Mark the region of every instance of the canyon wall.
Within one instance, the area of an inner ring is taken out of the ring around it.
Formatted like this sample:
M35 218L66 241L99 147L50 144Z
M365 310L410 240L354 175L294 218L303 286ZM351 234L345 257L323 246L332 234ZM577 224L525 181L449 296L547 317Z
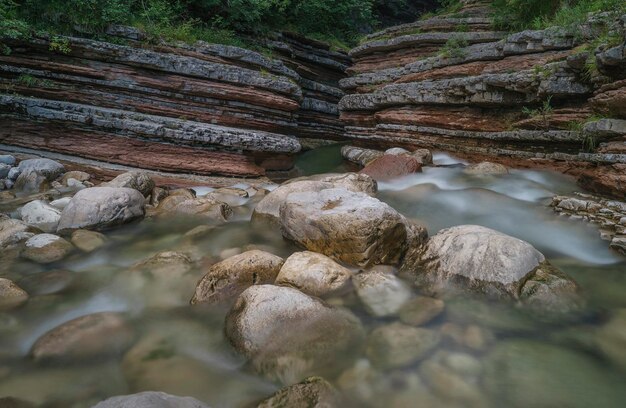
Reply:
M337 85L349 63L347 55L332 51L326 45L287 34L278 34L264 45L273 52L271 58L257 52L237 47L204 43L167 45L149 45L141 40L141 32L121 27L110 33L124 36L120 44L68 37L38 38L20 42L4 40L12 49L11 55L0 55L0 144L47 151L153 170L192 173L204 175L259 176L267 172L292 168L294 156L301 150L300 138L340 138L343 132L336 103L343 95Z
M626 124L624 111L626 90L626 55L623 44L588 51L580 45L604 24L610 24L623 36L626 18L616 21L592 21L575 34L559 28L510 34L492 30L490 1L465 0L460 11L390 28L368 36L364 43L349 52L355 62L349 70L350 77L340 81L341 87L349 94L340 101L341 117L346 125L346 135L354 144L379 147L402 146L412 148L422 147L453 152L474 161L485 159L521 166L554 168L577 176L583 185L598 192L623 197L626 191ZM599 72L589 75L589 61L593 61Z

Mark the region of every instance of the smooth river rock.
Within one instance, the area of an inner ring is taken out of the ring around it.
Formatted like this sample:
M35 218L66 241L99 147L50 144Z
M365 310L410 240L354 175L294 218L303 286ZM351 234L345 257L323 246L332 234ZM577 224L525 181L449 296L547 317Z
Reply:
M385 267L379 266L366 271L362 271L353 277L353 281L358 295L368 312L374 316L381 317L392 315L398 312L404 304L408 302L412 295L411 289L400 279Z
M45 232L55 232L61 217L61 211L42 200L35 200L23 206L20 210L21 217L24 222Z
M327 256L313 252L307 251L294 253L286 260L279 273L276 279L276 285L289 286L293 287L311 296L322 297L340 291L349 285L352 273L349 269L340 265Z
M284 237L311 251L321 253L335 259L352 265L363 266L379 264L397 264L406 250L407 232L406 219L390 206L366 194L336 188L313 192L291 193L280 207L280 217L281 229Z
M71 243L56 235L50 234L39 234L33 236L25 242L25 247L21 254L23 258L30 260L37 263L46 264L56 262L61 260L71 253L74 249Z
M102 230L134 221L143 217L145 213L144 206L145 199L139 191L129 188L96 187L79 190L62 213L58 228L58 233L64 233L79 229Z
M31 355L36 361L51 360L78 360L106 355L117 354L124 351L130 344L134 338L133 330L124 317L118 313L104 312L80 317L67 322L51 330L40 337L31 348Z
M171 194L160 202L157 208L156 216L166 217L177 216L200 217L217 222L225 222L232 216L233 212L232 208L227 204L218 200L211 196L201 197L191 197L183 191L179 194Z
M10 218L1 214L0 215L0 250L4 250L14 248L18 246L36 234L38 230L21 221Z
M38 192L47 189L52 181L59 177L65 170L63 165L55 161L44 158L30 159L21 161L18 167L20 174L15 183L14 188L19 191L32 192Z
M360 174L366 174L378 181L386 181L422 171L421 170L421 165L417 159L407 154L387 154L386 154L370 162L361 170Z
M131 188L137 190L146 198L152 191L155 186L155 183L149 175L143 172L132 171L130 172L122 173L109 182L103 184L102 186L121 188Z
M383 369L387 369L403 367L411 364L426 356L439 344L440 336L436 331L428 329L413 327L396 322L383 326L377 328L370 333L367 343L366 353L368 357L377 368Z
M258 285L246 289L239 297L227 317L225 332L227 337L235 349L249 359L256 370L273 379L279 379L286 384L292 384L312 375L336 374L347 365L351 363L352 356L359 351L364 334L360 321L350 311L331 307L322 301L292 288L269 285Z
M22 305L27 301L29 296L27 292L10 280L4 278L0 278L0 312L8 310L13 309Z
M311 377L297 384L283 388L267 399L258 404L256 408L272 408L295 407L330 408L336 407L338 403L337 390L328 382L320 377Z
M190 304L210 303L217 303L227 301L233 301L247 288L254 285L270 284L274 282L284 262L282 258L267 252L259 250L252 250L228 258L210 267L198 284Z
M472 175L501 175L509 173L507 167L501 164L489 162L480 162L482 163L473 164L466 167L463 171L464 173Z
M131 395L112 397L97 404L91 408L209 408L209 406L194 398L190 397L181 397L170 395L162 392L149 391Z

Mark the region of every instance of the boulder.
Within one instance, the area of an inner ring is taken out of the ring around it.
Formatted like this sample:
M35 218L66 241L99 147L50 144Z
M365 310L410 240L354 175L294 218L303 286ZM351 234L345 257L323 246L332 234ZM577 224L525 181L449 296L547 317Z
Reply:
M105 235L98 232L86 230L75 230L71 236L71 243L80 250L87 253L92 252L104 246L108 241Z
M337 392L332 385L322 378L318 377L311 377L297 384L283 388L267 399L258 404L256 408L272 408L295 407L305 407L330 408L338 406L338 399Z
M29 260L37 263L46 264L60 261L72 252L75 248L68 241L56 235L50 234L37 234L28 239L25 243L25 247L21 254L22 257Z
M410 300L403 305L398 314L401 321L406 324L416 326L424 325L440 315L444 310L446 304L442 300L424 296L419 296Z
M403 148L397 147L393 148L391 148L386 150L384 153L386 155L396 155L394 156L401 155L407 155L411 153L407 150Z
M11 181L15 182L21 173L21 170L17 167L12 167L9 171L7 175L7 179Z
M79 191L72 199L62 213L58 228L58 233L64 233L79 229L102 230L134 221L143 217L145 213L144 206L144 197L136 190L128 188L94 187Z
M564 407L579 408L592 406L613 407L621 406L626 395L623 385L623 378L612 376L606 366L590 356L559 346L528 340L509 340L498 344L485 359L485 373L483 382L489 395L502 406L513 407Z
M414 151L409 154L416 159L420 165L424 166L433 164L433 157L431 151L427 149L418 149Z
M10 171L12 168L13 167L7 164L1 163L0 164L0 179L3 179L8 178L8 175Z
M162 392L149 391L131 395L112 397L97 404L91 408L209 408L209 406L194 398L190 397L181 397L170 395Z
M42 200L35 200L23 206L20 210L21 217L24 222L45 232L55 232L61 217L61 211Z
M522 286L540 265L545 262L545 257L527 242L518 239L488 228L472 225L463 225L442 230L428 240L414 269L417 285L427 293L436 294L451 289L483 293L499 297L518 297Z
M36 234L38 230L29 226L23 222L18 220L12 219L0 214L0 250L15 248Z
M66 208L70 201L71 201L71 197L64 197L60 198L50 202L49 205L61 211Z
M65 173L61 179L61 183L66 186L68 186L68 182L71 178L79 182L89 181L91 177L88 173L81 171L70 171Z
M346 145L341 148L341 154L344 159L357 164L363 167L369 163L383 156L385 153L381 151L369 149Z
M228 258L210 267L208 271L197 285L195 293L190 304L209 303L217 303L227 301L233 302L246 288L256 285L270 284L274 282L284 262L281 257L259 250L252 250Z
M276 278L276 285L287 286L293 287L311 296L322 297L340 291L349 285L352 272L348 269L340 265L328 257L314 252L305 251L292 254L285 262Z
M15 157L11 155L0 155L0 162L1 164L5 164L11 166L15 165L16 161Z
M436 348L440 340L440 335L434 330L413 327L396 322L383 326L377 328L370 333L367 343L366 353L371 362L379 369L388 369L404 367L413 363L423 358Z
M27 192L38 192L49 188L51 182L58 178L65 170L63 165L55 161L43 157L38 159L30 159L21 161L18 167L20 174L16 180L15 189Z
M103 312L80 317L64 323L41 336L32 347L30 353L36 361L61 360L79 360L101 356L116 354L122 352L130 345L134 336L132 328L123 316L117 313Z
M0 312L8 310L13 309L22 305L27 301L29 296L27 292L10 280L4 278L0 278Z
M392 154L386 154L381 157L367 164L364 169L361 170L360 174L366 174L378 181L386 181L418 172L421 172L421 165L416 158L405 154L396 155Z
M358 295L368 312L374 316L381 317L392 315L398 312L403 305L412 297L412 293L409 287L401 280L385 267L378 266L366 271L362 271L353 277L353 281Z
M62 270L53 270L30 274L22 278L17 282L21 288L22 288L32 296L47 295L60 293L71 287L76 280L76 274L69 271L60 269Z
M252 217L254 221L267 221L271 223L279 223L280 213L280 207L285 201L290 194L300 192L317 192L325 189L334 188L343 188L350 191L361 192L371 195L375 194L377 190L377 184L370 176L353 173L347 173L345 174L326 174L303 178L298 178L287 182L277 188L265 196L257 205L254 210Z
M462 171L466 174L473 175L499 175L508 174L509 172L506 166L497 163L487 162L481 162L481 163L469 165Z
M190 198L184 194L170 195L161 202L157 208L157 216L193 216L200 217L219 222L226 222L232 215L232 209L229 205L210 196L194 198Z
M292 384L314 374L321 375L334 375L344 368L344 364L350 364L350 357L358 352L364 335L360 320L347 310L332 308L319 299L306 295L296 289L269 285L257 285L246 289L239 297L227 316L225 332L228 339L236 350L248 358L256 369L271 378L278 379L285 383Z
M104 186L119 188L131 188L140 192L144 197L148 197L151 193L155 186L155 183L149 175L143 172L132 171L130 172L122 173L109 182L101 184Z
M280 207L280 219L281 229L284 237L311 251L320 253L349 264L361 266L380 264L398 264L406 249L407 230L405 218L388 205L363 193L336 188L313 192L291 193Z

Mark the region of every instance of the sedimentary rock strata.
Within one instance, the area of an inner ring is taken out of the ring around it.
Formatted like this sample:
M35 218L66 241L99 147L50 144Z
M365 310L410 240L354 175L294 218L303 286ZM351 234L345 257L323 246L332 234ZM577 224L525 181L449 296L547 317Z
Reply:
M385 30L370 36L350 53L354 60L350 77L340 81L340 86L349 94L340 101L341 116L346 124L346 137L363 146L387 147L399 145L413 149L420 147L457 152L468 156L477 155L521 160L545 160L551 163L565 163L585 187L607 194L623 196L626 176L621 168L626 161L623 119L625 65L624 44L587 51L582 45L595 28L595 23L579 27L580 35L564 29L552 28L508 34L491 31L489 2L478 0L463 1L463 8L453 15L442 15ZM606 16L598 22L620 34L623 23ZM597 72L589 71L589 60L597 66Z

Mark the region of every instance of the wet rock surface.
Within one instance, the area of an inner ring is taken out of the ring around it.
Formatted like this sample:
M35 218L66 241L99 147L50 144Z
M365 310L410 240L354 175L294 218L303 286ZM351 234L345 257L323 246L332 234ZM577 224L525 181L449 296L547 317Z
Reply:
M188 397L179 397L160 392L145 392L137 394L110 398L95 405L94 408L209 408L209 406L194 398Z
M312 296L321 297L341 291L345 291L350 283L352 272L348 269L342 266L325 256L314 252L304 251L306 252L297 252L287 258L276 278L275 284L278 285L294 287L304 293Z

